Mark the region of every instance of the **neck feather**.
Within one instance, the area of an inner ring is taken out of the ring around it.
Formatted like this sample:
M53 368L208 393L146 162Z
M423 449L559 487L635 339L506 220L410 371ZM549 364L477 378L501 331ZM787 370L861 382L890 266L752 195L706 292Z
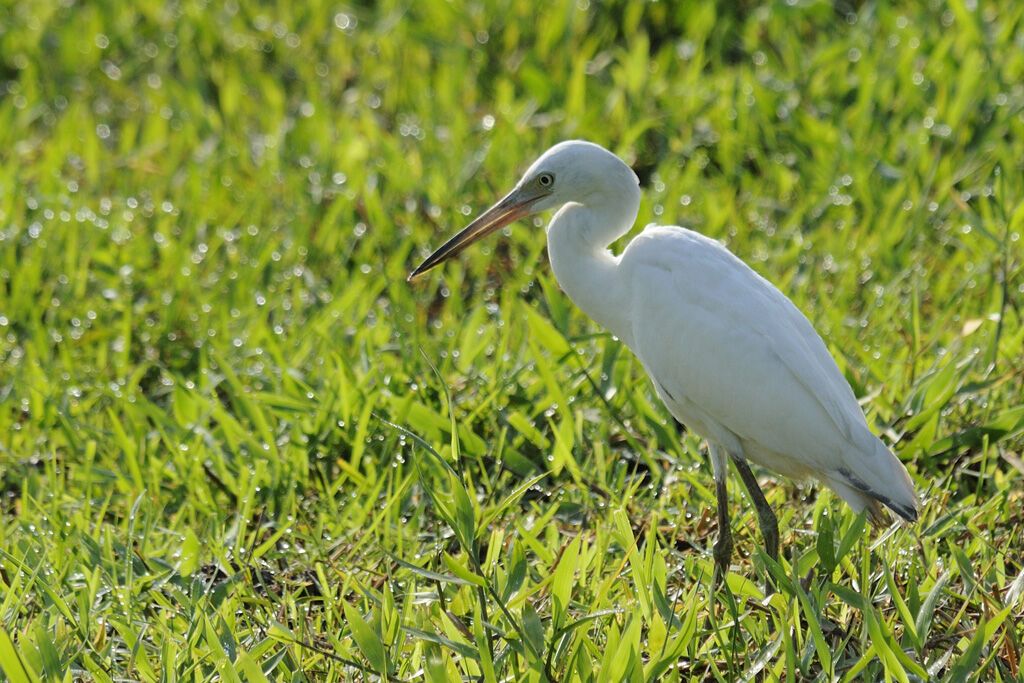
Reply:
M558 211L548 227L548 242L549 256L553 271L561 287L573 302L594 321L631 346L633 333L628 313L631 307L629 283L623 281L618 271L620 259L607 248L610 243L628 231L636 215L637 206L614 207L615 211L595 210L584 204L566 204Z

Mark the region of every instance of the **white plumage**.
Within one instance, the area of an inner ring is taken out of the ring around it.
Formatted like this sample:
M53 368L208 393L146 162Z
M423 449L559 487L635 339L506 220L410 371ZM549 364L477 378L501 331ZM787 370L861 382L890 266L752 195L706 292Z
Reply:
M673 227L650 227L630 243L619 263L624 282L643 283L642 292L634 285L631 299L634 309L632 348L653 379L658 393L675 417L701 435L780 474L794 478L817 477L836 490L856 511L875 507L874 500L888 504L903 517L914 517L914 492L904 467L869 429L856 398L823 343L806 318L782 293L716 242L691 231ZM657 321L665 334L645 334L646 323Z
M524 215L558 208L546 231L553 273L566 293L586 314L621 339L639 358L671 415L708 441L719 499L720 534L714 556L722 569L728 564L732 546L725 500L726 457L732 458L755 502L769 555L777 557L777 523L746 463L748 459L788 477L820 479L859 512L866 508L873 522L884 521L883 504L909 522L917 518L917 498L907 471L891 451L870 431L854 394L810 322L785 295L714 240L681 227L649 226L631 241L620 256L612 255L607 246L629 231L637 215L641 195L636 174L616 156L599 146L585 141L566 141L551 148L529 168L515 189L438 250L413 272L410 278L449 258L473 241Z

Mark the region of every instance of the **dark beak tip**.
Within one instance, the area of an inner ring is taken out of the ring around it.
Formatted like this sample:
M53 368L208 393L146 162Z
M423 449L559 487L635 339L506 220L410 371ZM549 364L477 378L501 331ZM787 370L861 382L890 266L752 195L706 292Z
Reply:
M412 282L421 276L425 272L431 268L425 267L427 262L424 262L411 271L408 275L406 279L407 282Z

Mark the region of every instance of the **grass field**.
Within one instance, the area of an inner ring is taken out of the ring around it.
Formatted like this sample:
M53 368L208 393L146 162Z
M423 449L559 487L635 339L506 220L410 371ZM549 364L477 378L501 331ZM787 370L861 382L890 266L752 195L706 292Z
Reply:
M24 0L0 5L0 664L8 680L568 681L719 680L1020 680L1024 653L1024 276L1024 4L981 0L881 3L526 2L230 3ZM550 143L583 136L616 151L638 171L645 194L638 223L680 223L721 240L795 301L824 337L877 431L907 465L925 504L919 524L873 532L829 491L756 471L781 520L782 565L768 569L754 513L735 475L729 481L738 555L724 586L712 586L710 548L716 536L712 474L699 440L676 430L635 358L564 298L548 267L542 230L524 221L410 286L404 276L428 251L503 192ZM768 599L761 592L769 570L780 588Z

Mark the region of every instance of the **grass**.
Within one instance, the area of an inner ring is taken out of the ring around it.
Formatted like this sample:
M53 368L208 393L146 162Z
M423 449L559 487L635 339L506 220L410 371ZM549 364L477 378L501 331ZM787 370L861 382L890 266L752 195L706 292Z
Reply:
M1013 2L852 3L554 3L374 3L28 2L0 6L0 666L10 681L95 680L751 680L1020 680L1024 633L1022 265L1024 261L1024 8ZM635 359L562 296L547 266L541 230L522 223L411 286L408 268L506 188L552 142L582 136L611 147L639 171L645 196L638 222L682 223L720 239L796 301L823 335L877 430L908 466L925 504L919 524L873 532L830 492L758 473L782 523L783 562L767 568L753 510L730 479L738 557L724 587L711 586L710 546L716 537L711 472L698 439L676 431ZM766 599L759 588L770 571L780 590Z

